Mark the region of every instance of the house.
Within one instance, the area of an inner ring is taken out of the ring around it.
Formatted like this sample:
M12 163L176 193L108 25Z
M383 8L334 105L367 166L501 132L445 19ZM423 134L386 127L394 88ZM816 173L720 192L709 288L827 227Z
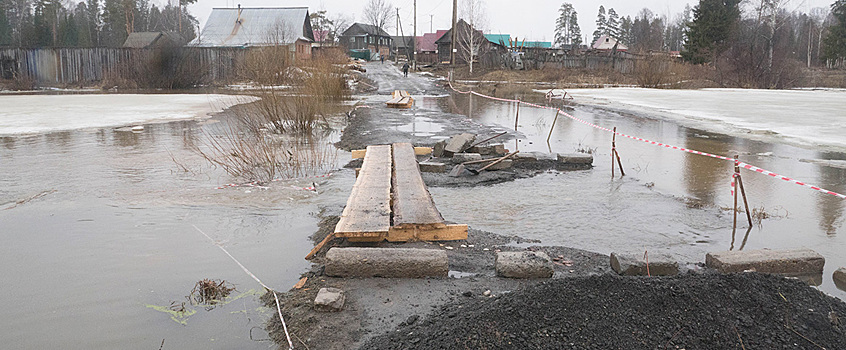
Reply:
M369 59L378 59L380 55L386 57L390 56L393 43L392 37L382 29L372 25L360 23L355 23L343 32L339 39L340 45L346 47L353 57L355 52L360 54L365 51L370 55Z
M122 47L127 48L157 48L180 47L186 44L185 40L177 33L173 32L134 32L129 34Z
M438 49L435 42L443 36L449 30L439 30L434 33L424 33L423 35L416 38L417 60L420 63L424 63L429 64L437 62L437 57Z
M461 41L467 41L471 33L475 33L472 38L478 38L477 46L479 44L478 54L474 61L478 61L484 65L498 65L501 61L501 56L507 52L506 46L498 42L493 42L489 39L479 30L474 29L462 19L456 23L457 36L460 44L455 46L458 51L455 56L457 64L467 64L467 60L461 57L460 46ZM450 51L452 47L452 29L450 29L439 38L435 43L438 48L438 60L441 62L450 62Z
M211 13L204 27L196 39L188 45L196 47L239 47L243 48L269 46L287 46L291 52L292 58L303 60L311 58L311 43L315 41L307 7L241 8L213 8Z
M627 46L619 42L614 38L607 35L601 35L597 40L592 46L592 49L602 52L619 51L625 51L629 50Z
M522 46L528 48L552 49L552 44L551 42L539 41L524 41L526 42L521 42Z
M511 38L510 34L484 34L485 37L488 41L507 47L511 44Z
M406 57L410 60L415 50L414 43L415 45L415 38L411 36L392 36L393 46L393 51L395 55L399 56Z

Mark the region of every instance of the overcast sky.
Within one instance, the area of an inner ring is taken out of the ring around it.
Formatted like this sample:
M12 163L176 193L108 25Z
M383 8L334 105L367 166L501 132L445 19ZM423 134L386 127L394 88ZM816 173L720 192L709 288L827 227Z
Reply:
M635 16L644 6L657 14L666 15L671 18L682 11L687 4L695 5L699 1L693 0L602 0L598 1L586 0L555 1L549 0L524 0L516 1L484 0L487 9L488 19L487 32L499 34L506 34L523 39L543 41L552 41L554 36L554 27L558 9L563 2L571 2L578 13L582 34L590 36L595 29L595 21L599 6L603 5L607 8L613 8L622 16ZM202 27L213 7L234 7L240 4L244 7L288 7L303 6L308 7L310 12L318 10L326 10L330 13L343 13L353 17L356 22L363 22L362 13L367 0L199 0L194 4L189 6L189 11L198 18ZM452 0L417 0L417 9L418 35L430 31L430 24L434 30L450 28L451 23ZM411 35L413 28L413 0L385 0L399 9L404 35ZM792 0L791 9L799 8L806 12L808 7L827 7L835 0ZM388 33L395 34L393 27Z

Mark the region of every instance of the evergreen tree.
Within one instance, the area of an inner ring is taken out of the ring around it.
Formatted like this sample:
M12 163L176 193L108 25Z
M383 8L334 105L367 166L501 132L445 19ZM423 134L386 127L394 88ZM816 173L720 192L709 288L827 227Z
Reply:
M633 21L630 15L625 17L621 18L620 23L620 27L618 40L627 45L631 45L633 42Z
M0 1L0 46L10 46L13 42L12 34L13 32L12 27L8 19L7 14L7 5L5 1Z
M828 34L825 38L823 44L823 59L832 60L846 58L846 0L837 0L832 6L832 16L836 19L836 23L828 28Z
M555 36L555 45L558 46L575 44L577 45L581 43L581 32L578 23L578 16L572 4L568 3L563 3L559 9L559 16L556 21Z
M592 43L597 41L601 35L604 35L607 31L608 24L606 16L606 12L604 6L600 5L597 16L596 23L596 29L593 34L593 38Z
M686 61L699 64L713 61L730 43L731 38L735 32L740 17L739 0L700 0L698 5L693 9L693 19L689 24L685 33L686 37L685 49L681 54Z
M613 8L609 8L607 21L605 33L602 33L618 40L621 38L621 30L620 17Z

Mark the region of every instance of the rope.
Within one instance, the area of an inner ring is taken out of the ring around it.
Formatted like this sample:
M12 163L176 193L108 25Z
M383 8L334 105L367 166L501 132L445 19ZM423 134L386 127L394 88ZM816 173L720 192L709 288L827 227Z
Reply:
M286 323L282 315L280 303L275 291L262 282L259 278L252 273L232 255L220 244L218 243L208 235L195 225L192 224L193 227L210 241L214 245L220 249L228 256L247 274L263 287L272 293L274 297L277 309L278 315L282 323L289 347L289 350L293 350L293 344L287 328Z
M837 197L842 199L846 199L846 195L832 191L775 173L770 171L741 161L737 159L672 145L630 135L620 132L616 132L610 129L594 124L573 116L560 109L553 107L543 106L514 99L497 98L479 93L471 90L464 92L458 90L449 82L450 89L461 94L471 94L488 99L505 102L520 103L541 109L554 110L567 117L573 120L597 129L616 134L620 136L650 144L684 152L713 158L722 160L735 162L742 168L779 179L820 192Z

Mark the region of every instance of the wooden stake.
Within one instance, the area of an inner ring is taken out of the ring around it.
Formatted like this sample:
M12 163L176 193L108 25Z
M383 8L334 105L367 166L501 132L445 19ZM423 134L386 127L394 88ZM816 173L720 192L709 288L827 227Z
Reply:
M612 164L612 180L615 176L615 159L616 157L616 162L620 169L621 177L626 175L625 174L618 151L616 149L616 127L613 128L612 145L612 150L611 154Z
M558 117L560 113L560 109L558 109L550 130L547 140L548 145L555 125Z
M515 122L515 132L518 128L519 114L520 101L517 101L516 113Z

